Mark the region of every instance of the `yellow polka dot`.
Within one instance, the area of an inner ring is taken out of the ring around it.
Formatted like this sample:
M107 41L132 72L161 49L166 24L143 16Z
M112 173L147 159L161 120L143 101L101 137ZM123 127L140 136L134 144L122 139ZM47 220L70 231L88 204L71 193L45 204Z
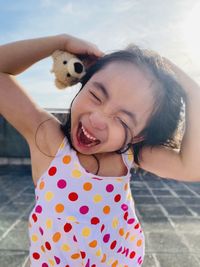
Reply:
M107 204L107 206L104 206L103 211L105 214L109 214L110 212L110 208Z
M119 229L119 233L122 237L124 234L124 229L122 228Z
M102 196L100 194L96 194L93 198L94 203L98 203L102 201Z
M96 256L98 257L102 255L102 251L101 248L96 251Z
M72 216L68 216L67 219L67 220L72 221L72 222L77 221L76 217Z
M45 185L44 181L41 181L39 185L39 189L42 190L43 189Z
M64 143L65 145L64 139L59 148L59 149L63 149L64 147Z
M61 247L62 250L66 252L70 251L70 249L71 249L69 245L65 243L65 245L64 243Z
M108 258L107 265L110 266L111 265L114 260L115 259L111 258L109 260Z
M56 232L53 236L52 238L54 242L58 242L60 240L61 236L62 235L58 232Z
M92 188L92 184L88 182L86 182L85 184L84 182L83 189L86 191L90 191Z
M76 254L72 254L71 257L73 259L77 259L81 256L80 255L79 253L74 253Z
M128 156L128 160L131 162L133 162L133 154L131 150L129 149L127 152Z
M38 238L36 234L33 234L31 238L33 242L37 242Z
M49 217L46 221L46 226L49 230L50 228L51 230L53 222L52 221Z
M65 155L62 160L64 164L69 164L71 160L71 156L67 155Z
M51 201L54 196L53 192L49 191L45 193L45 200L47 201Z
M119 222L117 217L114 217L112 221L112 226L115 230L117 227Z
M64 205L60 203L56 205L55 208L56 212L58 213L62 213L64 210Z
M72 171L72 177L79 178L80 178L81 174L82 175L80 171L77 169L76 169Z
M91 232L90 228L88 227L84 227L82 230L82 236L86 237L90 236Z
M53 266L55 266L55 261L52 259L50 259L48 260L50 265Z
M132 198L132 196L130 192L127 197L128 200L131 200Z
M131 242L135 240L136 236L134 235L133 234L130 238L130 240Z
M90 242L89 245L90 247L95 248L97 245L97 240L94 240Z
M141 239L137 241L137 245L139 248L142 244L142 240Z

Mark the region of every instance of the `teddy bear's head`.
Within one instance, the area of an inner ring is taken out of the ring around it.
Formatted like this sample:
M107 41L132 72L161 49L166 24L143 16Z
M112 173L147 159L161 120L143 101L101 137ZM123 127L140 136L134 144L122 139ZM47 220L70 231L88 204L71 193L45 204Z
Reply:
M65 51L57 50L52 54L53 62L53 67L51 71L55 74L55 84L57 88L62 89L75 84L79 82L79 81L85 74L85 68L81 60L79 59L74 55Z

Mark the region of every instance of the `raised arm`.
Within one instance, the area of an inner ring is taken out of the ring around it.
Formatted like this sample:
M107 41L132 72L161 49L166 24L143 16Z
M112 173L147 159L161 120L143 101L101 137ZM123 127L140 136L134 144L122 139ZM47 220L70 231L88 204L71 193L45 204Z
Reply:
M183 181L200 181L200 144L199 140L200 136L200 121L199 117L200 113L200 86L178 67L168 60L167 61L170 65L172 69L175 73L180 83L183 87L186 93L186 127L182 142L181 147L179 152L167 148L161 147L153 148L152 151L148 148L144 148L141 153L141 167L164 178L170 178Z
M35 63L51 55L57 49L65 50L77 54L84 54L99 57L101 53L96 46L85 41L65 34L41 38L20 41L0 46L0 114L4 117L28 140L32 139L39 123L51 116L44 110L37 105L19 84L12 75L16 75L22 72Z

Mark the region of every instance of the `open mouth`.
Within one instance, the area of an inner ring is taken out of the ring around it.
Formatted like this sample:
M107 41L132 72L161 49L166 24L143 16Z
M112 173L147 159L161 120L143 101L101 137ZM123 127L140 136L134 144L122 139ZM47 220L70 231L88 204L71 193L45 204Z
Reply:
M100 144L101 141L95 137L93 136L89 133L87 131L83 126L81 122L80 122L78 127L77 134L77 139L80 145L88 147L90 147Z

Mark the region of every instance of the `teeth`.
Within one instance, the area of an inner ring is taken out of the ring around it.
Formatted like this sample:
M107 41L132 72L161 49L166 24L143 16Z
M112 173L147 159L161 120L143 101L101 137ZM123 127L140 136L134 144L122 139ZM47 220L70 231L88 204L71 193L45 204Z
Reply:
M98 140L96 138L92 136L87 132L83 126L81 128L83 132L87 137L89 139L93 141Z

